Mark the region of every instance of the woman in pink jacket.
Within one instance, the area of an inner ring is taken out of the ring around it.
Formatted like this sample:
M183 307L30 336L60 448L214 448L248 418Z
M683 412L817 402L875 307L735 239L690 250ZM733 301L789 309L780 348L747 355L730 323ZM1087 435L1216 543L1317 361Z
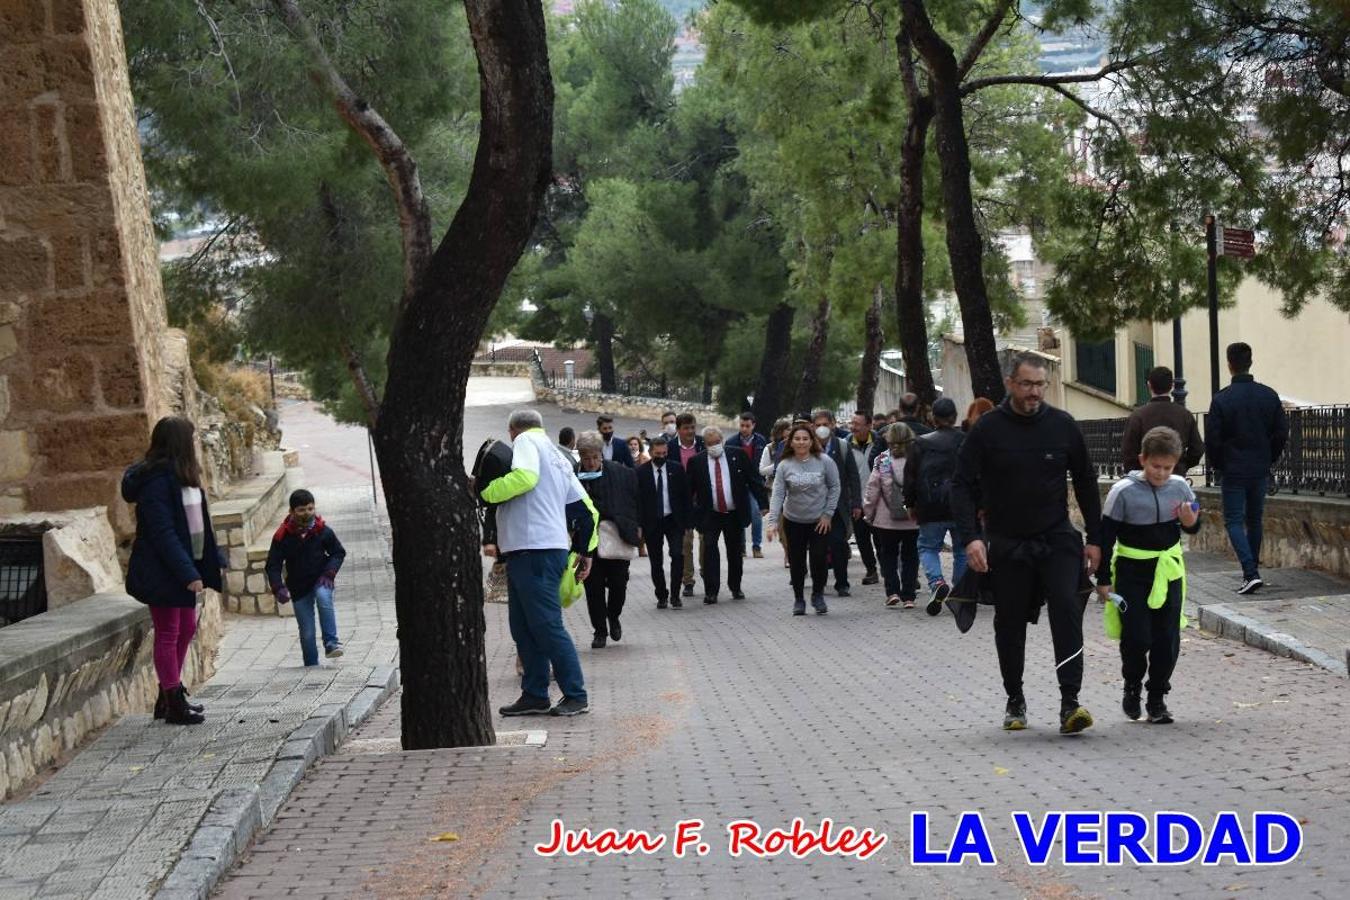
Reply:
M879 565L887 594L886 606L893 607L902 604L907 609L914 608L918 585L919 558L917 549L918 523L911 518L903 500L903 484L906 455L914 436L910 428L902 422L889 425L884 434L887 449L878 456L866 483L863 505L864 515L873 529L878 551Z

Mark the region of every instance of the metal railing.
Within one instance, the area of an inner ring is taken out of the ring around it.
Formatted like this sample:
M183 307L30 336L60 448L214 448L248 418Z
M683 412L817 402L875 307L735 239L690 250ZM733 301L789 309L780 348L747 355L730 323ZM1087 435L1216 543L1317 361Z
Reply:
M1289 422L1289 437L1285 450L1271 470L1270 492L1330 496L1350 496L1350 405L1296 407L1286 411ZM1092 463L1100 477L1119 478L1125 472L1121 452L1126 418L1080 421ZM1218 483L1205 458L1198 469L1190 471L1191 478L1210 486ZM1198 416L1202 434L1206 433L1204 413Z
M0 628L47 611L47 595L44 575L42 537L0 538Z
M523 362L527 363L536 361L540 358L537 349L532 347L514 347L490 347L487 352L478 354L474 359L475 362Z

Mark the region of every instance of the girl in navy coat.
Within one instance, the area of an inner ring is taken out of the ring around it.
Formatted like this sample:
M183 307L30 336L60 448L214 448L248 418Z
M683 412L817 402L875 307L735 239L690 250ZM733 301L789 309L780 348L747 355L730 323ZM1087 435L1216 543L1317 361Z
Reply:
M194 425L183 417L166 417L155 424L146 457L126 470L122 482L122 497L136 506L137 529L129 564L126 584L129 595L149 605L154 627L154 663L160 690L154 716L172 724L194 725L203 722L202 707L190 704L180 676L196 628L198 595L206 588L222 590L221 572L224 567L211 523L195 449Z

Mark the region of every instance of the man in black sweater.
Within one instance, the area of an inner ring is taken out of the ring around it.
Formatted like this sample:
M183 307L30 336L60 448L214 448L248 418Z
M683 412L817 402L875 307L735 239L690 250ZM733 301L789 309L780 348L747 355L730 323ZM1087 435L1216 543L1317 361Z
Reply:
M1038 621L1040 604L1047 603L1061 696L1061 733L1078 733L1092 724L1091 714L1077 702L1083 674L1082 622L1085 604L1079 589L1086 568L1095 570L1100 562L1100 497L1082 433L1069 413L1046 405L1042 399L1047 383L1046 361L1037 354L1021 353L1013 358L1005 402L975 423L962 446L950 493L959 542L965 543L969 568L991 578L995 602L995 639L1007 700L1004 729L1023 730L1027 723L1022 681L1027 623ZM1068 518L1066 473L1070 476L1087 531L1086 544Z

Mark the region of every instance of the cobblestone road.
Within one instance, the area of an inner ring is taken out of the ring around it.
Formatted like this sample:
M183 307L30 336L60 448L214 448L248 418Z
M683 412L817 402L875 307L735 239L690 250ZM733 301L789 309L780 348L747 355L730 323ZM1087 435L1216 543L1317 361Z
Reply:
M829 616L793 618L776 546L765 560L747 560L746 601L657 612L644 559L634 563L622 643L589 650L589 626L580 604L566 614L581 651L593 712L574 719L499 719L497 729L547 728L548 746L374 753L398 735L397 704L391 702L357 734L346 752L320 762L219 892L223 897L722 897L1219 896L1342 897L1350 883L1345 734L1350 722L1348 683L1322 670L1191 630L1185 635L1171 703L1178 722L1169 728L1129 722L1119 712L1118 653L1101 635L1097 607L1090 609L1084 699L1099 725L1076 739L1060 737L1047 625L1030 630L1027 687L1032 729L1013 735L999 729L1003 703L987 609L969 635L959 635L949 618L883 608L880 588L856 588L852 599L831 599ZM1012 810L1187 811L1210 821L1217 811L1282 810L1304 821L1305 845L1289 867L1036 868L1023 861L1009 818ZM892 840L871 860L729 857L723 827L737 817L785 827L797 816L884 829ZM702 818L711 853L676 861L667 848L651 856L546 859L532 852L556 816L575 827L672 831L680 818ZM928 810L936 841L945 842L962 810L983 811L999 865L934 868L910 866L909 813ZM519 694L504 605L489 604L487 650L494 708ZM1196 595L1229 599L1230 563L1196 561ZM504 410L473 410L465 429L500 429ZM1275 570L1269 581L1295 588L1310 576Z

